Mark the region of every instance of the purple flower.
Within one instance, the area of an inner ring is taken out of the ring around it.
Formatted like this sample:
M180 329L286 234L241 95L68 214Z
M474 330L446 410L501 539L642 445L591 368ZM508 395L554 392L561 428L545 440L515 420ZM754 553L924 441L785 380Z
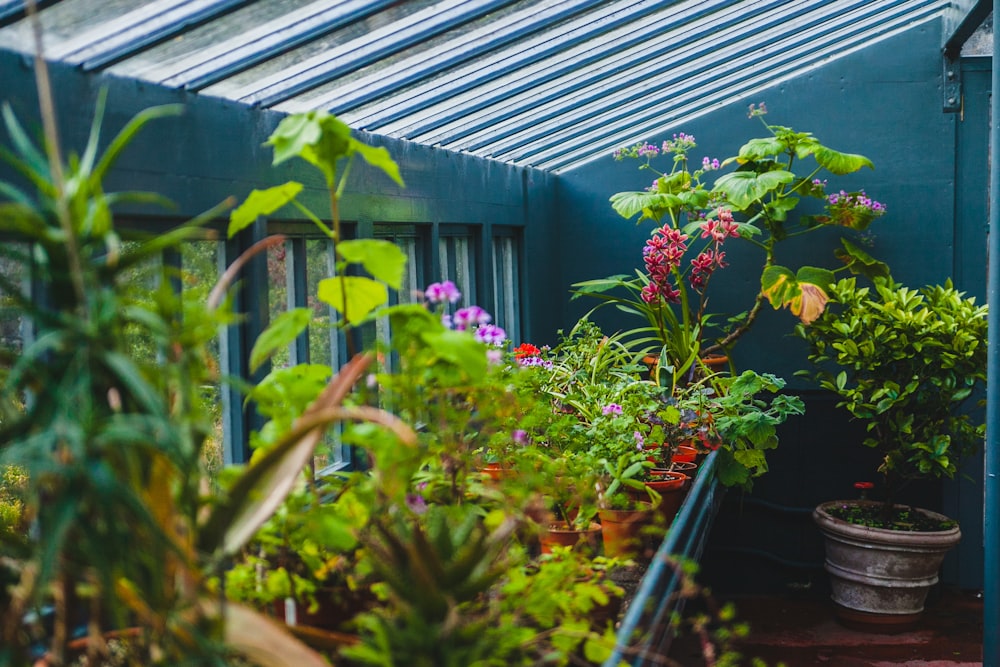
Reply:
M520 446L526 445L528 442L528 435L526 430L520 429L515 429L511 435L513 443Z
M441 282L435 282L428 286L425 292L425 296L428 301L432 303L443 303L447 301L451 303L455 303L461 298L461 294L454 283L449 280Z
M491 324L483 324L476 329L475 334L475 338L481 342L494 346L499 346L503 345L507 338L506 333L501 327Z
M407 494L405 502L408 508L413 512L418 515L426 513L427 509L428 509L426 501L421 495L415 494Z
M616 403L612 403L602 407L602 415L621 415L623 411L622 406Z
M638 451L642 451L644 448L644 437L641 432L635 430L633 436L636 443L636 447Z
M491 366L496 366L500 365L503 361L503 351L494 347L486 351L487 363Z
M488 324L492 319L491 315L479 306L475 305L460 309L454 314L453 321L456 330L462 331L475 326Z

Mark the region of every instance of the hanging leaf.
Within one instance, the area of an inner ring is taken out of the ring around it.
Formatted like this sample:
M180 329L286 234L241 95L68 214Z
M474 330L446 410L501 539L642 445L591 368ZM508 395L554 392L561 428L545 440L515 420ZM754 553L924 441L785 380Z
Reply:
M286 347L294 341L307 327L311 319L312 311L307 308L296 308L280 314L274 320L259 336L255 342L250 355L250 372L256 371L265 360L271 356L278 350Z
M835 249L835 256L846 265L853 274L862 275L873 281L875 277L890 277L889 268L887 264L874 258L846 238L841 238L843 249Z
M817 144L811 152L819 164L834 174L841 175L852 173L857 171L864 167L874 169L873 162L863 155L844 153Z
M304 189L301 183L290 181L281 185L263 190L253 189L242 204L231 212L230 221L227 232L228 238L232 238L235 234L252 224L258 217L269 215L278 210L293 200Z
M384 282L394 289L400 290L407 260L406 254L395 244L387 240L375 239L359 239L340 242L337 248L340 254L346 261L359 264L375 278Z
M388 303L388 289L384 283L366 277L346 276L338 276L320 281L318 288L318 298L340 312L348 322L357 323L377 308Z

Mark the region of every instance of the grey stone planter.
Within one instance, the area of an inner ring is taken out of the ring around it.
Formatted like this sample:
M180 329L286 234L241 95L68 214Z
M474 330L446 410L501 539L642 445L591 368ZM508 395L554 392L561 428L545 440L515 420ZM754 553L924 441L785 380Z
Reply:
M929 589L938 581L938 573L946 552L959 542L961 535L958 526L938 532L896 531L855 525L831 516L826 510L835 506L874 502L853 500L824 503L815 509L813 517L826 539L826 553L825 568L831 577L832 597L837 606L838 617L845 625L890 632L909 629L919 621ZM931 517L945 521L948 517L926 510L920 510Z

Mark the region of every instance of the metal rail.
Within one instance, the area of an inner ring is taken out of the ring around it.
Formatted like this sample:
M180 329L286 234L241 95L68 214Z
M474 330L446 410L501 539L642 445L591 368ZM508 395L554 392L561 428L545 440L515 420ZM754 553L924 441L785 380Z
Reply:
M634 666L660 664L672 638L671 616L680 609L683 600L676 595L681 584L675 563L680 559L697 560L703 551L711 525L724 494L715 476L716 453L712 452L704 460L688 494L631 601L618 631L615 649L604 663L604 667L617 667L624 661Z

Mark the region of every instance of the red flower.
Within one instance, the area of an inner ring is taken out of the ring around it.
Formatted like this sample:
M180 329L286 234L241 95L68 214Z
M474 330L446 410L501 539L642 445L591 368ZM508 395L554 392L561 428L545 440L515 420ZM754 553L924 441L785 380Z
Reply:
M539 356L541 354L541 350L537 347L529 343L523 343L514 350L515 358L518 359L529 357Z
M866 490L873 489L875 485L871 482L854 482L854 488L861 490Z

